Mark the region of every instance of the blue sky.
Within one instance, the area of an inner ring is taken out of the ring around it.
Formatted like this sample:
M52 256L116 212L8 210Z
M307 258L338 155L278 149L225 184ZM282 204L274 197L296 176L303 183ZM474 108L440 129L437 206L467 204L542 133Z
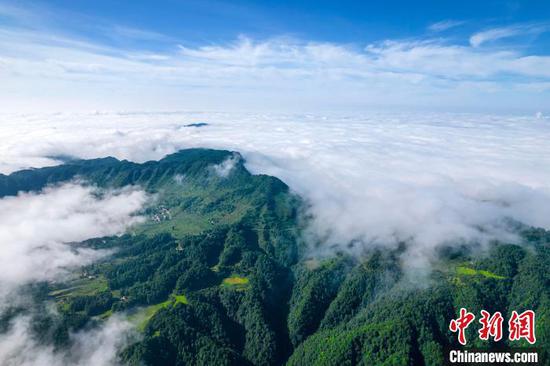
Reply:
M550 6L547 1L532 0L526 1L487 0L483 1L443 1L439 0L425 1L278 1L274 0L268 1L214 1L210 0L176 1L80 1L55 0L44 2L33 2L38 6L93 16L108 22L152 30L171 35L191 43L231 40L243 33L260 38L268 38L274 35L287 34L310 40L340 42L369 42L387 38L417 37L425 35L428 25L444 20L469 21L457 33L467 34L481 27L505 25L520 22L546 22L550 17Z
M548 108L550 92L550 4L546 1L337 1L60 1L0 1L0 81L4 86L0 91L4 110L126 109L285 110L332 110L405 109L534 113Z

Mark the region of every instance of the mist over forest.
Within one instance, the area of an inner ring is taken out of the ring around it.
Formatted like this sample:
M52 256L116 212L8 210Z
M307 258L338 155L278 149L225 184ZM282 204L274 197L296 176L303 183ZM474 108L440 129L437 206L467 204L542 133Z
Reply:
M249 0L128 1L0 0L0 366L191 366L337 366L431 366L467 364L491 358L550 365L550 11L548 0L287 1Z

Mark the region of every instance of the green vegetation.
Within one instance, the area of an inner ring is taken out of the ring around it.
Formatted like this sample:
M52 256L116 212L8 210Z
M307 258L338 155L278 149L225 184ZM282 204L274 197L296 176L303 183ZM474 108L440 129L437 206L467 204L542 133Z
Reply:
M152 305L139 309L130 316L129 320L137 324L137 328L139 331L143 331L148 323L151 319L159 310L164 309L181 304L188 305L189 303L185 295L171 295L167 300L157 304Z
M140 309L133 314L129 316L129 321L135 323L138 330L143 331L149 321L160 309L168 307L171 303L171 300L167 300L163 302L158 304L148 306L144 308Z
M178 303L185 304L185 305L189 304L189 303L186 296L184 295L174 295L175 302L176 304Z
M99 292L103 292L109 289L107 281L104 277L99 277L87 278L87 276L83 276L74 279L63 286L50 292L50 296L60 299L71 297L84 296L93 295Z
M222 283L223 285L232 286L241 286L248 285L249 281L249 279L245 277L240 277L235 275L230 277L224 278Z
M521 246L494 242L486 256L476 256L465 248L441 254L440 262L431 273L414 279L417 283L412 286L401 270L402 249L370 251L360 258L340 254L327 258L305 258L299 239L300 229L297 218L301 201L290 193L285 184L273 177L251 175L239 159L228 178L218 177L211 167L232 156L231 152L194 149L179 152L159 161L136 164L111 158L71 162L62 166L18 172L8 176L0 176L0 196L16 194L18 190L35 190L77 177L104 188L138 185L157 197L142 213L148 220L122 236L92 239L78 245L93 248L114 250L111 256L78 271L71 280L59 284L43 283L30 288L35 299L36 310L16 309L0 316L0 333L6 331L11 316L21 310L32 314L37 341L59 348L69 346L70 333L96 324L118 312L126 312L142 333L142 339L120 352L121 362L134 365L442 365L445 348L458 347L456 337L448 331L449 320L463 307L476 314L483 309L508 315L512 311L534 310L537 315L537 346L545 364L550 347L550 231L519 226L518 233L526 242ZM467 334L470 347L490 347L491 343L477 340L475 327L469 327ZM50 301L57 303L58 316L45 309ZM511 345L507 340L495 346Z
M501 279L505 279L507 277L501 276L485 270L478 270L471 268L463 266L458 266L456 269L457 274L459 275L476 276L476 275L483 276L487 278Z

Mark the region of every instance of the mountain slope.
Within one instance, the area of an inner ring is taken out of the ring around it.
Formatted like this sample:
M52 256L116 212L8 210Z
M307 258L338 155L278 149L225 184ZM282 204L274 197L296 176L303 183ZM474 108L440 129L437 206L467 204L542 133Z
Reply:
M103 321L117 312L126 311L142 335L142 339L121 352L120 357L123 363L158 365L353 365L441 365L446 347L458 347L456 336L448 331L448 324L462 306L477 314L482 309L502 312L506 317L513 310L534 309L537 314L537 335L542 356L547 358L550 347L549 298L550 232L518 226L523 245L494 243L486 256L480 257L467 249L442 251L440 264L413 285L400 268L401 250L373 250L358 258L341 253L328 258L309 258L300 240L300 199L291 194L287 186L277 178L249 174L238 154L226 151L192 149L179 152L159 161L139 164L109 158L71 161L61 166L16 172L8 176L0 175L0 196L14 195L21 191L37 191L47 186L69 181L111 189L133 186L146 190L152 197L142 214L148 219L120 237L97 238L73 245L115 250L112 255L81 270L65 283L43 283L30 289L35 300L35 309L12 309L0 316L0 332L6 330L15 314L28 313L34 316L36 336L44 342L60 349L69 346L69 332ZM507 342L492 344L479 341L472 326L468 331L469 345L502 348ZM59 314L55 316L41 310L49 300L56 303Z

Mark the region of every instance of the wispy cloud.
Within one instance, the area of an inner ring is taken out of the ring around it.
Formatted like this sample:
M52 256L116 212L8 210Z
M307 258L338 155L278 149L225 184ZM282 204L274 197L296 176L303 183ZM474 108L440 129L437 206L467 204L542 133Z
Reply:
M523 81L528 81L528 77L549 78L548 66L550 66L550 57L544 56L523 56L516 52L499 50L484 52L469 47L457 45L449 45L434 41L424 41L422 42L385 42L379 45L368 46L367 50L373 55L376 66L380 69L392 70L396 72L415 72L430 77L445 79L453 78L457 81L476 81L483 80L499 82L501 74L513 74L524 78Z
M157 32L126 26L116 25L108 29L110 32L115 34L115 35L135 40L158 41L166 41L171 39L167 36Z
M292 39L272 39L258 42L244 36L233 43L194 47L175 47L172 52L127 51L64 37L54 37L33 32L17 32L3 29L0 34L0 76L5 86L0 93L7 100L13 100L14 95L27 95L29 100L42 100L51 106L51 93L39 99L40 91L35 87L43 83L46 89L55 89L53 96L79 107L81 100L92 100L92 105L102 98L119 102L125 108L121 95L132 93L134 99L141 100L154 89L163 90L157 96L169 94L174 96L161 100L149 99L151 108L160 104L167 108L174 108L172 98L185 102L184 107L195 108L204 106L199 93L193 92L198 88L209 89L214 97L208 100L226 103L217 104L218 108L234 105L250 107L260 97L277 105L292 105L287 98L297 100L307 95L316 96L321 104L343 105L361 100L370 104L381 102L377 96L386 95L384 103L396 103L407 99L411 104L428 102L417 100L420 95L436 95L438 89L455 90L464 82L484 82L497 85L497 89L513 90L513 85L499 80L502 74L517 74L516 84L530 83L530 78L550 78L550 56L522 55L513 51L479 51L470 47L446 44L440 41L388 41L369 45L364 49L331 43L308 42ZM471 93L493 92L494 85L490 85L491 91L482 87ZM222 90L231 88L233 97ZM340 91L324 95L323 90ZM434 97L430 103L441 102ZM543 96L539 95L532 100L540 100ZM397 98L395 90L402 94ZM23 108L16 103L10 105Z
M26 21L33 20L37 18L35 14L23 8L23 7L11 5L7 3L0 3L0 19L2 18L12 20Z
M514 25L489 29L473 34L470 38L470 44L474 47L478 47L488 42L496 41L501 39L525 35L539 34L550 30L550 24L521 24L519 25Z
M428 30L435 32L442 32L449 29L457 27L464 24L465 22L466 21L454 20L443 20L432 24L428 26Z
M529 92L536 86L539 90L550 81L550 57L546 55L526 54L514 48L478 47L490 41L516 34L542 31L543 25L517 26L484 31L470 37L473 47L443 39L384 40L364 45L315 42L287 37L275 37L258 40L243 35L232 42L214 43L190 46L153 31L114 24L96 26L96 31L115 30L113 37L124 37L123 46L100 42L98 38L83 38L45 26L25 28L5 24L0 26L0 80L3 85L0 93L5 109L15 110L104 109L130 109L146 107L150 109L197 108L220 109L269 109L273 108L302 109L326 108L333 109L381 106L428 106L507 109L513 108L538 109L550 99L547 92ZM454 19L432 24L433 31L459 25ZM145 46L150 42L160 42L164 46L151 50ZM528 98L511 94L520 89ZM497 103L497 95L507 101ZM20 16L20 22L25 23L25 16Z

